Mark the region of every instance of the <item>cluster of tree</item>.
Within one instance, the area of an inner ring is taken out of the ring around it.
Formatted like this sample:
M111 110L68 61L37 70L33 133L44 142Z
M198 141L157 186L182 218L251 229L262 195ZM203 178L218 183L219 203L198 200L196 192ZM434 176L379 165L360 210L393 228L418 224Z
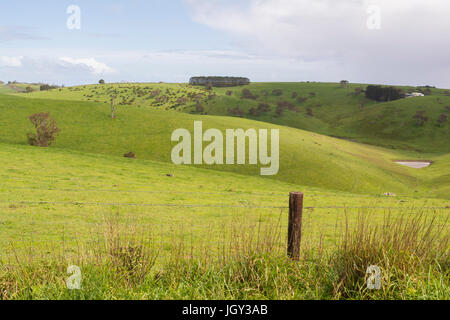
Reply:
M248 78L240 77L221 77L213 76L211 77L192 77L189 82L190 85L198 85L216 87L227 87L247 85L250 84L250 80Z
M41 85L40 86L40 91L44 91L48 90L60 88L58 86L54 85L43 84Z
M401 90L394 87L386 87L370 85L366 88L365 95L366 93L366 98L380 102L383 102L396 100L400 99L404 96L403 95Z

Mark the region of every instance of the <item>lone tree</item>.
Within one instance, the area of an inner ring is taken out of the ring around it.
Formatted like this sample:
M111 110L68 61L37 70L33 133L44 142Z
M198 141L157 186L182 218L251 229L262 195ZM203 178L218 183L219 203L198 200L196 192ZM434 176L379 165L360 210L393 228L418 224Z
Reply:
M49 113L38 113L30 116L29 118L36 130L36 133L28 133L27 136L29 144L33 146L48 147L54 140L56 134L60 132L60 130L57 126L56 121L50 117Z
M341 80L340 83L341 88L345 88L349 85L349 81L347 80Z
M100 79L102 80L99 80L99 84L105 84L105 80L104 79Z

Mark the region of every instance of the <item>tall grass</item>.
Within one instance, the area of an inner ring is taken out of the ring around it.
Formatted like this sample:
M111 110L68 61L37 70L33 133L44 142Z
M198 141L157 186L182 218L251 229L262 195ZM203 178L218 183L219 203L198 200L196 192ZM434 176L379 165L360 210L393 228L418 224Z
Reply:
M224 231L222 241L191 242L179 237L174 237L168 254L164 254L151 230L132 223L125 227L116 220L110 219L92 232L88 245L79 244L71 256L57 248L49 255L32 253L32 248L23 256L12 248L7 259L3 258L0 270L0 299L446 299L450 298L449 245L448 219L440 220L435 217L408 214L397 217L388 214L381 221L363 211L352 224L348 216L334 247L323 248L320 240L313 246L311 241L305 241L301 251L302 255L299 263L288 259L285 252L285 237L276 226L277 222L270 224L257 223L244 228L237 225ZM67 265L78 263L82 271L82 290L70 290L66 288ZM381 290L370 290L367 286L367 266L375 265L381 268Z

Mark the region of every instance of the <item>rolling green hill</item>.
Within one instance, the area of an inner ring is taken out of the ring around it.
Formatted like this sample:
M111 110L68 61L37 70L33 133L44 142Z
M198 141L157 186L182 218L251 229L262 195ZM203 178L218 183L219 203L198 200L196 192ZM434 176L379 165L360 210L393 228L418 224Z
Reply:
M27 94L27 97L53 99L93 101L105 103L109 103L112 95L116 96L116 104L123 107L133 106L146 107L168 110L176 110L189 113L200 114L238 116L338 137L389 148L443 154L450 152L450 123L448 119L442 124L438 124L439 117L443 114L450 116L450 98L447 90L432 88L430 96L405 99L384 103L378 103L366 99L363 93L356 94L355 88L365 89L365 84L351 84L346 88L342 88L336 83L255 83L248 86L228 88L215 88L209 92L203 88L180 84L112 84L74 87ZM251 114L251 108L257 109L260 103L268 104L270 111ZM418 126L414 114L421 111L427 119L423 126ZM405 91L418 91L413 87L399 87ZM242 89L248 89L250 94L247 98L243 96ZM277 113L278 103L284 103L282 111ZM280 90L279 95L274 95L273 90ZM234 114L230 109L239 110Z
M175 143L171 143L170 138L173 131L178 128L186 128L192 132L194 120L203 120L204 130L214 127L223 131L228 128L257 128L280 128L280 174L269 178L291 183L343 191L378 194L388 192L411 194L419 193L423 196L447 196L448 184L448 157L428 154L420 155L410 152L393 151L329 137L293 128L283 127L261 122L239 118L188 114L154 108L146 108L131 105L117 109L117 119L111 119L109 113L109 105L102 103L46 99L31 99L7 95L0 95L0 106L2 113L0 120L0 143L26 145L26 134L33 129L28 119L29 115L39 112L49 112L58 123L61 132L52 148L60 148L118 156L131 151L135 152L138 158L158 161L169 162L171 150ZM434 160L434 165L428 169L416 170L392 163L392 159L415 159L419 157ZM255 176L259 174L259 168L252 166L225 166L207 167L215 169Z

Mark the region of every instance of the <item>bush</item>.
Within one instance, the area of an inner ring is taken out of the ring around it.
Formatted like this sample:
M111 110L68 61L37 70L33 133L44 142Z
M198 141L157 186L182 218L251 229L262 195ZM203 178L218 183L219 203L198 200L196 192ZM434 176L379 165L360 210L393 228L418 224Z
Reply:
M136 158L136 157L135 153L131 152L124 154L124 157L129 158Z
M272 91L272 95L275 96L281 96L283 93L284 92L280 89L275 89Z
M298 99L297 97L297 102L301 104L307 101L307 98L303 97L299 97Z
M253 107L249 109L249 114L253 116L259 116L263 113L270 112L271 110L270 105L266 103L259 103L258 107L256 108Z
M37 113L39 114L34 114L29 117L30 120L36 129L36 133L28 133L27 136L29 144L33 146L48 147L54 141L56 134L60 132L60 130L57 126L56 121L50 117L49 113Z
M446 121L447 123L448 117L446 114L441 114L438 119L437 121L439 126L443 126Z
M242 91L242 98L247 99L251 99L256 100L259 96L256 95L256 96L252 94L250 90L246 88L245 87Z
M425 116L425 111L417 111L413 118L416 119L416 125L420 127L424 125L424 123L428 121L428 117Z
M226 93L227 96L231 96L233 92L234 91L228 90Z
M105 84L105 80L101 79L100 81L99 79L99 84Z
M234 107L236 108L232 108L228 109L228 113L231 115L235 116L242 117L245 115L245 112L239 108L239 106Z

